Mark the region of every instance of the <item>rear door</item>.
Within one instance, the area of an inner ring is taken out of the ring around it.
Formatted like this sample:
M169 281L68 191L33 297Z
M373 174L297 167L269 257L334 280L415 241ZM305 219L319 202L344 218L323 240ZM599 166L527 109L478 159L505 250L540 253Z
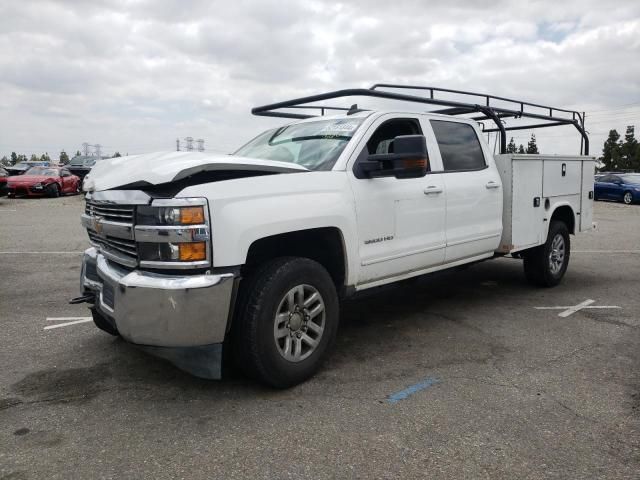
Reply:
M446 210L446 243L445 264L493 252L498 247L502 230L502 188L500 176L489 154L485 154L475 129L468 123L445 120L430 120L438 146L442 164L445 189L447 193Z

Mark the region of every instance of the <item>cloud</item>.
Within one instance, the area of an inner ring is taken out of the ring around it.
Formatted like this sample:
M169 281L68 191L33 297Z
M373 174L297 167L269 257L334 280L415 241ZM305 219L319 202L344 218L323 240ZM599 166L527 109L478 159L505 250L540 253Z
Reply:
M205 138L207 148L230 151L265 128L278 124L278 120L250 116L251 106L327 90L385 82L422 84L479 91L590 111L593 151L598 153L607 130L640 120L640 105L612 111L616 106L640 102L640 22L640 3L624 1L487 1L353 0L349 2L310 0L305 1L243 0L233 2L197 1L106 0L89 2L38 0L27 2L4 2L0 7L0 71L0 85L4 94L0 101L0 156L12 152L75 151L82 142L101 143L109 150L134 153L173 148L176 137ZM542 151L574 152L579 138L567 129L552 129L538 133ZM524 143L531 132L523 131L515 135L517 143Z

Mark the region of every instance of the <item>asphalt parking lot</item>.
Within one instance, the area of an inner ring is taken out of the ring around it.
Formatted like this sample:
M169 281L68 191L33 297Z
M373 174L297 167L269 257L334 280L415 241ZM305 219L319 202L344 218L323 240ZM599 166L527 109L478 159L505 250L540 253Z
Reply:
M552 478L640 478L640 207L598 202L594 208L599 230L573 238L571 263L563 284L555 289L536 289L526 284L519 260L501 259L371 292L343 304L341 329L330 361L316 378L288 391L271 391L237 376L219 382L199 380L96 329L91 322L44 329L66 321L46 319L88 316L86 307L66 304L77 293L81 251L89 245L78 219L83 205L81 197L0 201L0 479L71 478Z

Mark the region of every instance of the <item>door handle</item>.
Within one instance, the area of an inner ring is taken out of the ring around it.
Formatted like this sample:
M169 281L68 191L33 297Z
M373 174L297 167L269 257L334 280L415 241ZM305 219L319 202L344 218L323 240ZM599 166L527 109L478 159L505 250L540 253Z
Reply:
M425 195L436 194L442 193L443 189L442 188L437 186L436 186L433 185L429 186L424 189L424 193Z
M491 189L500 188L500 185L494 181L490 181L485 185L487 189Z

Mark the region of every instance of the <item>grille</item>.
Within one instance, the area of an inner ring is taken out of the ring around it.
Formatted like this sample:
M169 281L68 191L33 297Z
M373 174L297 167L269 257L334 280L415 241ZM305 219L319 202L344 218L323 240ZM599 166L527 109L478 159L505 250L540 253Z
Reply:
M106 253L112 253L111 259L126 266L132 267L136 265L138 261L138 255L136 242L132 239L126 239L105 235L101 235L89 228L87 231L91 243L100 248ZM88 200L85 209L85 213L92 217L99 217L103 220L113 222L134 226L135 207L132 205L124 205L109 203L100 203Z
M135 240L127 240L108 236L103 238L95 233L89 229L87 232L91 242L107 249L123 255L137 262L137 248Z
M134 207L130 205L120 205L96 203L91 201L87 201L85 212L88 215L95 216L99 216L107 220L117 222L133 224L134 218Z

